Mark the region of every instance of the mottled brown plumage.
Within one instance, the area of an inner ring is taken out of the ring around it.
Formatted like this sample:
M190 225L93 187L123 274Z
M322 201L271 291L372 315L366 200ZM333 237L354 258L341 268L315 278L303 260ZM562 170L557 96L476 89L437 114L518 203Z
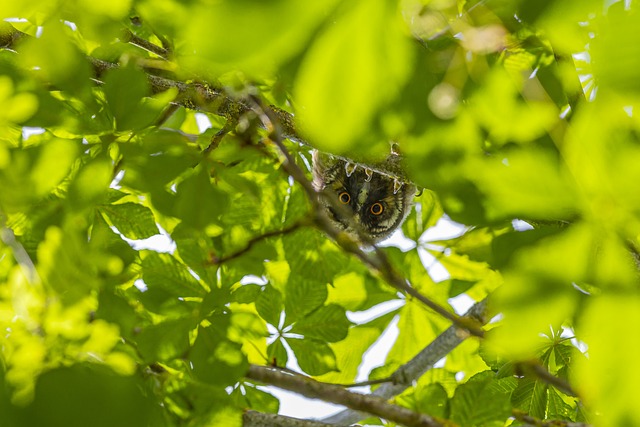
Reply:
M319 202L326 210L327 215L337 229L346 232L359 241L379 242L389 237L402 223L410 212L416 190L415 186L352 164L327 154L316 151L313 154L313 184L316 191L322 191L334 198L334 204L322 197ZM386 159L386 169L397 170L397 175L402 176L398 155L393 153Z

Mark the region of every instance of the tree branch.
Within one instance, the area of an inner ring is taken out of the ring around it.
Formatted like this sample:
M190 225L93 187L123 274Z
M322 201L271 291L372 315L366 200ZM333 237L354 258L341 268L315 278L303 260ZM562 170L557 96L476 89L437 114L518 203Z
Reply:
M179 95L173 103L192 109L214 114L234 121L251 109L245 103L229 96L223 89L210 86L200 82L186 83L146 73L153 94L160 93L173 88L177 89ZM292 114L274 105L269 105L267 108L273 116L277 118L280 128L280 136L297 142L310 147L314 146L304 139L296 128L295 120ZM20 39L32 37L18 30L9 23L3 22L0 27L0 47L13 49ZM335 156L356 165L407 183L407 178L400 175L383 164L367 164L354 161L341 156ZM99 82L105 72L118 68L120 65L89 56L85 56L94 69L95 79ZM129 41L125 36L124 40L150 51L162 57L169 54L167 50L140 38L132 34L129 30L125 30L125 35L127 31L132 35Z
M211 264L218 265L222 264L231 260L236 259L249 251L255 244L268 238L286 234L294 231L303 226L307 225L308 221L303 219L279 230L270 231L258 236L254 237L247 241L247 243L245 247L234 253L220 258L215 257L215 255L210 259Z
M484 337L484 332L478 322L469 318L464 319L423 295L410 285L406 279L396 272L385 253L374 246L375 250L372 256L363 251L357 243L334 227L330 222L323 210L319 208L318 197L325 197L331 203L335 202L324 193L317 193L303 171L295 162L293 158L283 143L284 136L281 132L281 128L278 117L269 109L261 105L260 100L254 98L257 107L253 109L261 116L265 127L270 133L270 138L279 149L284 158L283 168L293 179L301 185L314 207L316 214L315 223L328 235L332 238L346 251L354 255L376 272L391 286L417 299L425 305L460 328L477 337Z
M526 426L539 427L590 427L590 425L585 423L579 423L561 420L540 420L534 417L530 416L524 412L516 409L512 411L513 416L518 420L527 423Z
M320 399L324 401L343 405L358 411L363 411L382 418L410 427L442 427L446 423L436 418L415 412L403 407L391 404L379 397L351 392L338 385L319 382L302 376L288 374L271 367L251 365L246 376L249 379L294 392L312 399Z
M132 44L158 56L163 59L168 60L169 53L166 49L148 41L136 35L127 29L123 29L122 34L122 40L123 42Z
M455 326L451 326L436 338L411 360L400 367L390 376L392 381L382 385L371 394L387 400L399 395L412 385L412 383L418 379L431 369L435 363L447 355L469 336L465 334L460 334L460 330ZM352 423L367 417L363 413L349 409L322 419L323 422L332 423ZM483 300L470 308L463 316L475 318L484 323L484 315L486 308L486 300Z
M247 410L243 415L243 427L271 427L275 426L282 427L349 427L349 425L343 425L329 424L317 421L309 420L305 420L274 414L267 414L251 410Z

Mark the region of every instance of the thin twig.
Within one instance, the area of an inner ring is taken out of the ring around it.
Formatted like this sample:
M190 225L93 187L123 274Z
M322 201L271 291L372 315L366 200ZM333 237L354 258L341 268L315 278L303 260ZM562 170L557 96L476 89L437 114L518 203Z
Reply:
M338 385L319 382L312 379L285 373L277 369L270 367L250 365L246 378L294 392L312 399L320 399L324 401L344 405L355 410L362 411L410 427L442 427L445 422L425 414L418 413L403 407L391 404L379 397L351 392Z
M529 361L525 362L519 362L516 366L525 372L528 371L543 381L555 387L559 390L568 395L574 397L579 397L578 393L572 388L570 384L558 377L552 374L543 366L536 361Z
M213 254L209 262L213 265L219 265L238 258L248 252L256 244L268 238L288 234L304 226L309 224L307 220L303 219L279 230L270 231L258 236L249 239L244 247L238 251L229 255L219 258L214 255Z
M217 148L224 136L230 132L234 128L237 123L236 119L232 117L229 117L222 128L212 136L210 144L203 150L203 155L206 156L212 151Z
M123 42L132 44L158 56L163 59L168 60L169 52L164 48L150 42L136 35L127 29L122 29L122 40Z

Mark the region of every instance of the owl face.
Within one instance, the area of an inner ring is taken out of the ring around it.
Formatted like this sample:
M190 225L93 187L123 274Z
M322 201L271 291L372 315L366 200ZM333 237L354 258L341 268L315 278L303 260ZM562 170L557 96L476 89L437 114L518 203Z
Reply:
M358 241L358 230L374 243L380 242L390 236L402 223L410 211L412 202L416 189L414 185L408 184L401 184L392 178L376 173L372 173L362 168L356 168L342 160L320 152L314 151L313 156L313 183L316 191L324 191L334 196L337 201L336 207L323 198L319 199L321 206L325 209L330 220L338 230L345 231Z

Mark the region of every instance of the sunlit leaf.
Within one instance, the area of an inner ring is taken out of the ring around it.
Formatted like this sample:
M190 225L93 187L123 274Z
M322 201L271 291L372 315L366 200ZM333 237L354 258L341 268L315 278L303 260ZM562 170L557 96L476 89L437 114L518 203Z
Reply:
M341 307L335 304L331 304L319 308L296 322L291 332L298 333L310 338L328 342L335 342L344 339L347 335L349 327L351 323L346 316L345 310Z
M100 210L107 220L125 236L130 239L144 239L150 237L159 233L153 214L149 208L135 203L125 203L119 204L103 205Z
M478 374L470 379L464 384L458 387L454 396L451 401L451 410L452 420L462 425L471 426L480 426L490 422L503 420L511 414L511 406L509 402L510 394L499 382L511 381L508 379L496 379L494 373L490 371L486 371Z
M334 351L330 348L328 344L318 341L308 339L308 340L289 338L287 342L293 351L299 364L301 369L308 374L313 376L325 374L331 371L337 371L336 357Z
M306 55L296 82L295 94L300 105L300 122L310 138L318 143L319 147L331 152L343 152L354 145L358 136L362 135L376 110L395 95L406 79L411 61L410 51L395 10L395 2L376 0L372 2L354 1L315 42ZM327 132L326 123L332 123L331 132Z

